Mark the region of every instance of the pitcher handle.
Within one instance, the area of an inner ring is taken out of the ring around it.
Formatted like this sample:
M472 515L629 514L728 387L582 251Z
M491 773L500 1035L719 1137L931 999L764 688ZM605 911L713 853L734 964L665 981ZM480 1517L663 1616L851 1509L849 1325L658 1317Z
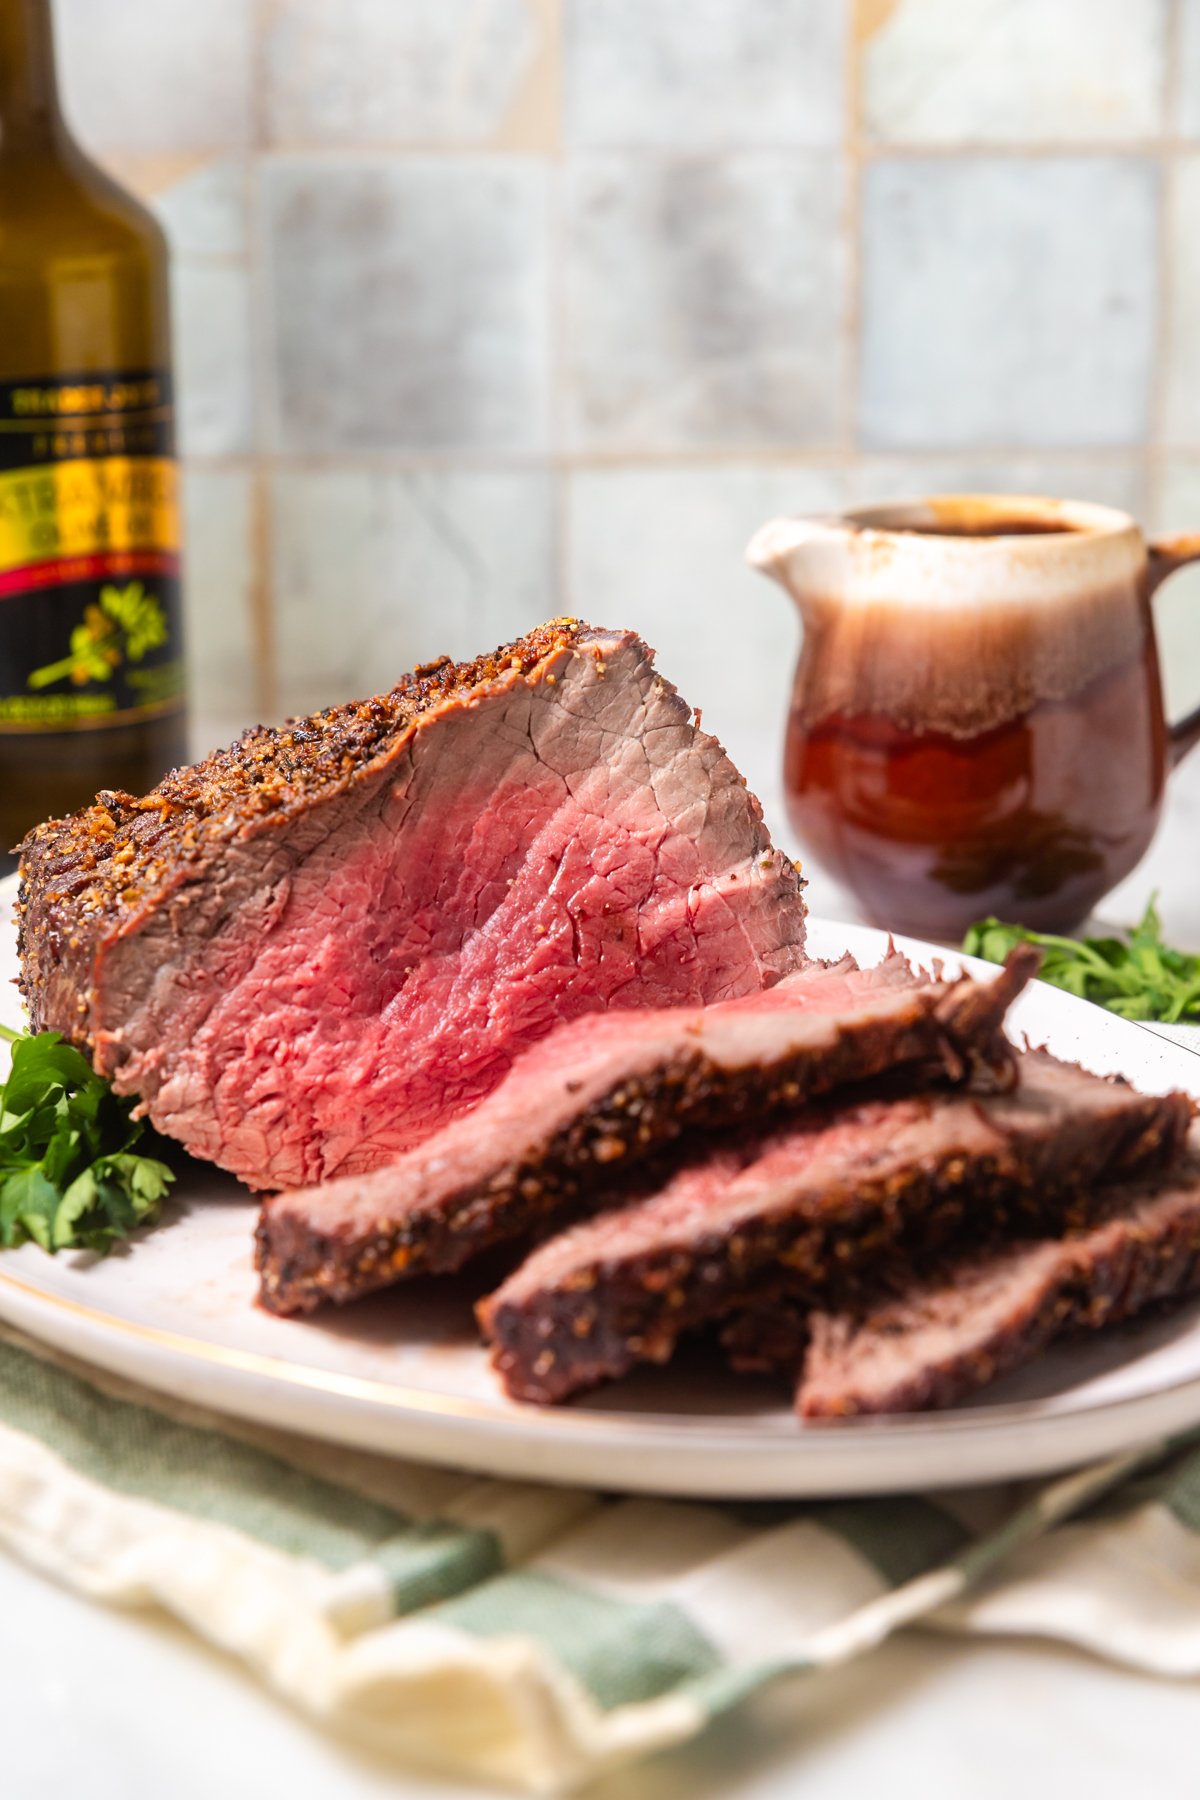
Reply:
M1200 559L1200 534L1189 535L1154 541L1148 544L1148 595L1152 596L1165 580L1183 566ZM1169 727L1170 760L1173 768L1200 740L1200 705Z

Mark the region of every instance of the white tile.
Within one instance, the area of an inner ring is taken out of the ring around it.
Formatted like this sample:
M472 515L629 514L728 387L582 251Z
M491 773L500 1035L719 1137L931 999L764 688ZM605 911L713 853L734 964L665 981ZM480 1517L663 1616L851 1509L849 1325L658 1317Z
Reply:
M260 689L251 621L251 598L254 575L251 515L252 475L245 469L210 469L184 465L184 592L190 705L194 718L217 720L228 729L254 722Z
M637 629L658 652L659 666L724 743L762 801L774 832L788 842L781 806L783 729L800 635L796 613L784 591L745 565L744 550L755 529L777 515L838 510L844 497L843 475L806 466L739 464L715 468L620 468L575 472L570 478L567 540L569 610L595 622Z
M66 115L84 142L92 148L148 152L212 149L226 153L249 144L251 136L251 76L255 10L246 0L55 0L56 44Z
M538 28L527 0L350 0L280 0L271 13L265 41L266 79L265 98L268 142L285 145L373 145L481 143L497 132L519 91L537 47Z
M532 159L499 156L486 159L269 159L262 168L275 354L274 435L279 448L324 453L361 448L449 449L528 452L544 449L549 432L548 172Z
M1180 135L1192 139L1200 138L1200 0L1179 0L1179 40L1176 73L1176 128Z
M874 163L866 172L863 200L863 303L860 431L869 448L1034 447L1108 448L1137 445L1147 429L1156 305L1158 169L1144 157L1062 157L1035 158L906 159Z
M1144 460L1137 456L1101 459L1061 455L989 456L969 452L933 458L868 457L855 460L849 486L856 505L948 493L1025 494L1086 501L1121 508L1140 520L1145 517L1146 491Z
M1163 677L1169 715L1177 718L1200 704L1200 565L1177 572L1160 589L1154 602L1162 655ZM1200 458L1171 457L1164 466L1159 505L1152 525L1159 535L1200 534Z
M272 512L275 612L282 705L303 712L332 702L385 690L412 666L446 652L457 659L474 657L564 610L553 585L552 478L526 472L378 473L346 470L326 473L287 471L274 477Z
M1151 522L1153 529L1160 533L1200 533L1200 456L1191 457L1181 456L1168 456L1164 465L1158 504ZM1196 621L1200 628L1200 614Z
M604 0L567 0L565 17L566 135L570 145L589 148L659 147L701 149L836 145L843 134L843 62L848 10L841 0Z
M1200 156L1189 155L1178 158L1174 172L1168 228L1170 235L1166 385L1165 433L1169 443L1200 446L1200 231L1196 230L1200 212Z
M841 423L844 256L840 235L842 168L835 156L801 152L786 156L758 152L677 162L614 154L583 155L570 160L565 182L565 412L570 443L581 449L669 451L682 448L823 447L837 441Z
M173 327L180 448L189 457L212 457L245 454L254 448L254 407L250 327L249 277L243 265L176 260L172 266Z
M860 49L860 92L865 134L880 141L934 144L1004 142L1115 142L1147 137L1161 130L1165 76L1168 0L958 0L899 0L899 4L862 10L877 22Z
M247 251L248 167L243 159L221 159L201 166L157 189L149 201L166 231L174 256L237 258Z

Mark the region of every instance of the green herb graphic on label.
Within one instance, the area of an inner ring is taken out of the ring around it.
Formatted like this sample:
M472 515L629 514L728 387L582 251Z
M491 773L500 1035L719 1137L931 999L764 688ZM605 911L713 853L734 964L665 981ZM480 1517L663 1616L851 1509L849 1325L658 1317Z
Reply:
M98 603L85 606L83 622L71 631L69 656L31 672L26 685L31 689L40 689L67 678L77 687L92 681L108 682L123 661L140 662L148 651L161 647L168 639L167 619L160 603L138 580L120 588L106 584L101 590Z

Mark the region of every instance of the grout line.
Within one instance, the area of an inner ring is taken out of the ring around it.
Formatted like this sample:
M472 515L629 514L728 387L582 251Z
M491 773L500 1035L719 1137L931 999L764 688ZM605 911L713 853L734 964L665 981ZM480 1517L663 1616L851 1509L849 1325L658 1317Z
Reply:
M571 613L569 481L563 452L567 437L567 407L570 331L566 291L567 221L565 16L559 0L554 0L555 31L554 52L557 62L555 136L554 151L548 160L549 350L549 430L548 497L551 510L551 572L555 612Z
M551 463L549 471L553 515L552 526L552 559L553 604L555 615L574 615L576 599L572 577L572 487L569 468Z
M1106 139L1024 140L1017 142L975 140L943 143L915 141L863 141L860 153L869 160L949 159L970 161L991 158L1019 161L1024 160L1081 157L1157 156L1165 153L1200 149L1200 141L1167 131L1159 135Z
M1002 140L858 140L858 156L865 161L900 159L1022 160L1157 154L1200 150L1200 138L1167 131L1157 136L1006 141ZM399 159L418 158L446 162L484 160L540 162L545 152L521 148L507 149L482 140L452 143L382 142L334 145L276 142L259 146L259 154L270 161L392 163ZM761 157L794 159L804 157L829 160L844 147L844 138L826 142L756 141L752 143L722 142L693 147L669 144L624 142L579 146L570 153L580 159L633 158L664 164Z
M258 151L259 160L268 165L300 168L328 166L331 170L393 170L400 166L413 169L459 167L469 170L476 165L492 166L502 163L512 168L545 166L549 153L544 149L496 149L483 142L439 150L416 146L348 146L343 149L300 146L288 149L272 143ZM696 161L705 157L683 156L677 160ZM648 153L637 151L629 153L643 159Z
M845 302L842 325L844 362L842 388L843 437L850 455L858 450L861 361L863 236L862 213L862 164L860 154L861 98L859 76L859 39L854 4L845 8L845 29L843 85L843 146L845 192L843 198L842 253L844 260Z
M267 113L267 96L270 86L266 42L280 8L281 0L247 0L253 14L254 46L253 63L252 144L255 151L262 153L272 148Z
M944 446L931 448L862 450L839 445L817 450L755 445L725 446L713 450L605 451L502 453L467 450L438 452L350 449L328 452L291 451L184 456L188 466L203 470L244 469L248 461L282 473L410 474L415 473L541 473L549 466L570 473L636 469L672 471L771 466L819 469L858 466L868 462L886 469L935 468L948 462L1071 462L1086 468L1117 468L1139 461L1144 451L1137 443L1118 447L999 445ZM1184 458L1200 458L1200 443L1171 445Z
M1162 116L1164 124L1164 143L1171 144L1178 142L1175 128L1179 114L1181 94L1179 77L1183 30L1182 13L1182 0L1168 0L1165 31L1163 81L1161 94Z
M278 710L279 686L276 657L274 608L272 604L273 578L273 528L269 489L269 476L259 460L256 464L250 485L250 579L248 584L250 637L254 662L254 689L256 709L260 717L273 718Z
M1153 531L1161 528L1165 478L1165 453L1170 377L1170 348L1174 329L1175 212L1177 197L1177 156L1169 149L1161 156L1158 211L1157 305L1145 457L1146 516ZM1179 62L1182 25L1180 0L1172 0L1167 14L1164 77L1162 98L1163 116L1169 128L1177 117L1179 101Z
M268 452L268 429L274 394L274 336L268 275L269 253L264 226L262 180L263 154L269 140L266 101L268 86L266 39L279 0L253 0L254 32L253 92L253 150L248 171L247 214L247 244L250 266L252 372L251 384L254 454L254 473L251 486L251 532L250 627L255 659L255 688L261 716L274 716L278 704L279 680L276 652L276 624L275 565L271 504L271 467Z

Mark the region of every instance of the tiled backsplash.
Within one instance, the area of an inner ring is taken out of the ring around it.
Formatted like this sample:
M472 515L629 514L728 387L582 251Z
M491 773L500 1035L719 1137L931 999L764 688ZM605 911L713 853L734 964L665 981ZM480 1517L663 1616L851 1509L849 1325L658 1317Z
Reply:
M1128 506L1156 528L1200 527L1200 0L258 0L55 0L67 106L82 140L159 210L173 241L182 429L188 467L189 589L198 708L221 725L372 690L436 652L471 653L558 611L637 627L660 648L664 667L767 788L797 632L785 600L740 565L745 539L767 515L960 486L1067 493ZM1177 705L1200 690L1200 618L1184 577L1162 603L1170 690Z

